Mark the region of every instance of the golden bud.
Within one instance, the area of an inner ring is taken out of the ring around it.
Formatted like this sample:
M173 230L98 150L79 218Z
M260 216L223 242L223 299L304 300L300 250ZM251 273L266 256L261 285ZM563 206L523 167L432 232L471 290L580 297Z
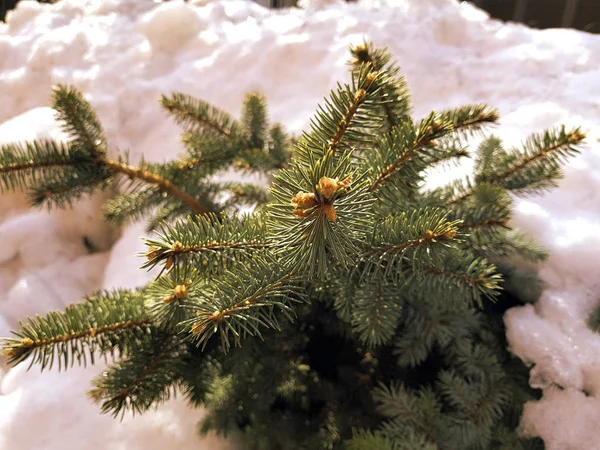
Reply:
M366 79L367 83L372 84L375 80L379 74L377 71L375 71L368 74Z
M321 205L322 209L327 218L332 222L336 222L337 218L337 217L335 209L332 204L326 203L325 203Z
M199 320L198 322L194 322L191 328L192 335L193 334L199 334L201 330L202 324Z
M182 284L174 287L173 292L173 294L176 298L181 299L186 298L188 293L186 285Z
M292 198L291 203L293 206L299 209L306 209L315 206L317 203L316 198L314 193L298 192L295 197Z
M444 235L445 238L449 239L453 239L456 235L457 234L456 230L448 230Z
M294 209L292 213L295 217L302 218L308 217L310 215L310 211L301 209Z
M326 199L330 199L338 189L338 180L326 177L322 177L316 186L322 196Z
M352 174L347 175L342 181L338 183L338 187L340 188L347 189L350 187L352 180Z
M363 99L366 95L366 90L364 89L360 89L357 93L354 100L357 102Z
M156 246L151 246L146 253L146 258L151 261L151 260L155 259L158 255L158 250L159 252L160 248Z

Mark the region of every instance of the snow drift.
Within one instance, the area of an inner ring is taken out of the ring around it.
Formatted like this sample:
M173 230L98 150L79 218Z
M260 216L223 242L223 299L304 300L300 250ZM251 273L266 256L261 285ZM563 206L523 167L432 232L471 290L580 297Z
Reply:
M531 384L545 389L542 401L527 405L522 428L525 434L542 436L550 450L593 449L600 437L600 336L589 331L584 322L598 299L600 239L600 105L598 98L600 91L600 37L570 30L532 30L522 26L497 22L469 4L446 0L364 0L356 5L335 1L305 1L300 9L269 11L251 2L237 0L154 3L147 0L62 0L52 6L25 0L0 26L0 124L0 142L62 136L47 106L53 84L70 83L84 91L97 111L113 148L130 149L133 157L157 161L173 157L179 151L178 130L158 105L158 95L176 90L196 95L236 115L246 92L259 90L267 96L270 116L296 133L306 125L318 102L338 80L346 78L347 48L367 38L379 46L388 45L402 65L413 94L416 115L465 103L486 102L500 108L503 118L496 133L516 144L530 132L558 124L581 125L589 134L588 149L568 166L561 188L541 197L518 201L514 224L534 235L552 254L540 271L547 287L537 305L512 309L505 315L511 349L532 367ZM101 195L77 204L73 211L30 211L22 194L5 194L0 199L0 335L5 336L24 317L62 307L101 287L134 287L146 282L150 275L138 269L142 226L129 227L119 236L99 219ZM57 449L97 449L226 448L226 443L212 438L199 441L193 426L203 412L187 409L183 400L170 401L158 411L119 422L101 414L84 396L90 379L103 367L72 369L67 374L28 372L25 365L0 371L0 450ZM435 176L434 184L468 170L467 166ZM97 250L89 254L83 237Z

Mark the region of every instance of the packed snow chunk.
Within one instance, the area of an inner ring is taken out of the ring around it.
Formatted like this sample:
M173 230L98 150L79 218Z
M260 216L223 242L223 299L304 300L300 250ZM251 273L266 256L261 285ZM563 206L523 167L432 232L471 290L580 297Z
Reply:
M312 12L320 10L327 8L332 8L337 7L344 6L344 0L299 0L297 5L301 8Z
M33 21L47 6L34 0L23 0L18 2L15 8L7 13L6 21L9 26L9 31L13 33L19 31L20 28L27 23Z
M27 62L29 69L39 71L46 70L50 67L59 66L81 67L86 65L85 57L91 46L90 38L84 30L74 30L68 27L63 27L53 34L43 37L34 44L29 55ZM88 67L91 63L87 62Z
M103 269L106 265L108 255L104 253L88 255L69 261L65 259L56 259L54 263L39 269L23 269L19 279L8 292L7 300L0 304L0 313L10 320L15 327L19 321L38 314L42 315L53 310L63 310L66 305L80 302L85 295L89 295L100 287L103 276Z
M65 141L69 139L67 135L60 128L56 120L56 113L52 108L46 107L39 107L30 110L1 124L0 125L0 144L14 143L32 141L38 139L50 139L58 141Z
M158 450L168 448L176 448L206 450L225 450L229 448L222 439L197 437L195 425L204 415L200 410L191 411L186 407L184 398L169 401L158 410L150 411L142 416L126 416L122 422L109 415L99 415L98 408L85 394L90 389L89 380L102 372L104 364L98 363L87 368L75 367L61 373L55 369L41 373L37 370L27 371L27 363L10 370L0 385L0 409L5 413L0 420L0 434L8 449L39 449L60 448L64 450L96 449L133 450ZM37 424L35 433L31 433L32 424ZM60 440L60 447L52 445ZM64 399L69 399L67 408Z
M225 14L232 22L237 23L245 21L251 18L266 18L269 14L269 10L252 1L242 0L230 0L223 3Z
M181 0L176 0L161 4L152 11L143 16L136 27L148 40L154 53L165 52L171 52L175 53L181 49L188 41L206 27L207 23L199 16L196 9Z
M11 321L12 325L16 325L19 321L38 314L42 315L51 310L60 310L63 304L60 298L55 291L53 284L39 276L35 271L30 272L23 272L21 277L8 293L8 300L2 303L0 307L0 312Z
M586 396L586 394L576 390L570 389L562 390L557 387L551 387L545 391L544 396L539 402L529 402L524 409L524 418L521 427L523 435L529 437L543 437L546 450L590 450L598 448L598 424L600 420L600 400L596 397Z
M24 265L29 268L33 268L47 265L64 258L71 259L85 251L81 244L73 241L60 241L57 237L58 231L52 218L45 212L32 211L26 214L20 215L0 223L0 240L4 243L0 248L0 264L18 255Z

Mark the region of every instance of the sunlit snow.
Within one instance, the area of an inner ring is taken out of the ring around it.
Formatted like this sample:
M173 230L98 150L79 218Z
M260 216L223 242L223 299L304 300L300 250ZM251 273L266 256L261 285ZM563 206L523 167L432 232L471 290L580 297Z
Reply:
M551 251L551 259L540 270L547 287L537 305L510 310L506 316L509 343L514 352L532 366L531 384L544 389L544 400L527 406L522 431L543 437L549 450L594 449L600 437L600 335L588 331L584 320L600 299L600 144L600 37L572 30L532 30L517 24L501 24L467 3L450 0L365 0L355 5L333 0L302 0L301 8L272 11L242 0L153 2L146 0L61 0L53 5L24 0L0 27L0 128L0 142L62 136L48 107L52 84L71 83L83 91L97 110L113 148L130 149L134 159L165 160L180 151L179 130L158 105L158 95L176 90L195 95L237 115L245 93L258 90L267 96L271 118L298 133L335 82L346 77L347 48L367 38L378 45L388 45L401 63L413 93L416 115L465 103L486 102L499 107L503 117L497 131L509 144L517 144L530 132L562 123L582 126L590 133L586 151L569 165L559 191L517 202L514 224L532 234ZM30 211L22 194L0 195L0 336L4 336L28 315L61 308L102 287L133 287L144 283L151 275L138 269L143 226L132 226L119 233L102 223L99 212L102 195L77 204L73 211ZM65 373L26 371L27 364L13 369L0 368L0 450L61 450L199 448L218 450L226 445L215 439L199 440L194 426L203 411L188 409L180 398L154 412L120 422L102 414L85 396L91 378L102 371L102 367L77 368ZM437 174L432 185L469 170L467 166ZM83 237L97 250L89 254Z

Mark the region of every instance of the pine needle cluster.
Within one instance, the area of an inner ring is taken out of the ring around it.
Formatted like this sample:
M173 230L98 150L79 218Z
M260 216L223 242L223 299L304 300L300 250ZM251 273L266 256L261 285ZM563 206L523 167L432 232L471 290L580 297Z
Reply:
M72 87L57 87L53 104L71 139L68 143L41 141L3 146L0 152L0 188L28 190L32 203L64 207L76 198L115 184L127 188L104 206L107 220L118 225L143 218L156 233L147 242L144 268L162 268L156 280L139 290L100 292L62 311L27 320L3 346L11 365L27 361L45 368L57 363L61 369L110 355L115 363L95 381L89 396L108 414L142 413L178 392L209 411L198 429L242 440L248 449L455 450L544 448L540 441L521 441L515 433L523 403L537 394L528 388L526 368L506 350L501 312L519 301L501 288L514 275L509 262L516 257L538 262L547 256L534 240L511 227L512 197L536 194L556 185L563 162L577 153L585 135L578 129L559 128L531 136L520 149L505 149L498 138L483 133L499 119L498 111L480 103L432 113L419 120L412 118L409 90L389 52L366 43L353 48L349 83L338 85L318 109L308 129L295 141L279 125L269 126L264 99L256 94L246 98L240 121L207 103L180 93L162 97L161 104L184 129L185 154L176 161L130 165L125 155L110 160L107 141L90 104ZM471 155L476 160L473 176L432 191L423 187L428 169ZM255 185L216 182L214 175L231 168L273 175L269 193ZM249 215L236 214L244 204L256 207ZM482 143L471 151L472 136Z

